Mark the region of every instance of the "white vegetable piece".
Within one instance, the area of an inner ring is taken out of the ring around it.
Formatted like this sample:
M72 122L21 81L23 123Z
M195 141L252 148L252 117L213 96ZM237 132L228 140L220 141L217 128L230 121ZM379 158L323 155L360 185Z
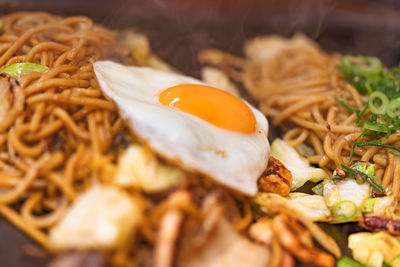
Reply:
M297 189L303 185L308 181L317 182L326 178L329 178L329 176L323 169L319 168L311 167L307 159L303 157L292 147L284 141L278 138L272 142L271 147L271 155L280 160L285 166L285 167L291 171L293 177L292 179L291 190L293 191Z
M391 217L395 214L396 214L395 210L397 206L395 203L396 203L395 199L391 194L390 196L380 197L369 199L367 200L370 201L370 211L365 211L364 216L367 217L377 216L380 217ZM368 206L368 202L364 202L363 207L364 207Z
M326 181L323 187L323 194L326 204L330 208L341 201L350 201L354 203L357 208L357 212L353 219L351 220L356 221L360 219L361 213L361 209L364 202L369 198L369 194L370 188L367 183L360 184L353 178L346 178L336 181Z
M110 186L96 185L77 199L66 215L50 232L50 246L52 250L89 249L112 249L122 246L126 241L130 240L142 217L141 211L139 203L135 202L127 193L117 188Z
M229 79L225 73L219 69L211 67L204 67L201 72L202 79L205 83L210 85L216 88L218 88L238 97L240 96L239 91L236 87Z
M327 206L323 197L319 195L310 195L303 193L290 193L287 198L296 208L298 210L312 221L320 221L318 222L326 221L330 221L332 216L330 211Z
M372 267L381 267L385 263L391 266L400 266L400 257L398 257L400 250L400 240L384 232L372 233L363 232L349 235L348 247L352 250L353 257L358 261Z
M120 158L118 162L118 167L114 182L120 186L137 188L149 193L157 192L169 189L180 184L184 175L180 169L173 167L164 165L159 162L154 154L150 149L143 146L135 145L131 145Z
M338 189L340 195L341 201L345 201L343 200L352 201L359 209L365 200L369 198L369 185L370 184L366 183L359 184L355 179L351 178L346 178L335 182L335 183Z

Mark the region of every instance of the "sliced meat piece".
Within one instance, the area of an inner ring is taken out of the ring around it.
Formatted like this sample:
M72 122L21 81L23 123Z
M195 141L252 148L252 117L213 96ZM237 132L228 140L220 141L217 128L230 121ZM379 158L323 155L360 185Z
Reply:
M258 188L259 192L263 192L274 193L284 196L288 195L290 192L290 188L292 180L292 175L290 171L284 166L284 164L274 157L270 157L266 170L264 172L258 180Z
M366 217L358 223L362 226L362 227L372 232L377 232L384 231L390 234L395 235L400 235L400 220L376 216L372 216L374 217Z

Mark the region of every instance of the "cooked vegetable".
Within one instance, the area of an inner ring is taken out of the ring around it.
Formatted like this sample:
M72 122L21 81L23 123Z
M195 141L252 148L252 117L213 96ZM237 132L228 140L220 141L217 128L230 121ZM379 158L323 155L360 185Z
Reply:
M56 226L52 228L49 235L51 248L55 250L90 249L111 249L119 247L129 241L137 227L142 217L142 213L140 208L140 204L128 194L121 190L111 186L98 185L94 186L78 198L72 205L65 216Z
M15 63L11 65L1 70L0 69L0 74L2 73L6 73L12 76L17 76L24 73L37 72L42 72L48 69L48 67L39 64L33 63Z
M303 185L308 181L317 182L324 179L329 177L327 173L323 169L319 168L311 167L307 159L303 157L293 148L284 141L278 138L272 142L271 147L271 155L280 160L292 174L293 177L291 187L292 191L297 189Z
M393 210L395 207L394 202L395 204L395 200L393 196L384 196L386 197L370 198L368 199L363 203L362 210L365 213L364 216L385 216L390 217L394 214Z
M240 96L239 90L238 89L235 85L228 77L224 72L216 68L210 67L204 67L201 71L202 81L203 81L207 84L219 89L223 90L231 94L236 96Z
M370 177L374 176L375 170L376 165L375 164L371 164L367 162L357 162L350 167L351 168L354 170L357 170L362 172Z
M369 107L372 113L377 114L385 114L389 103L389 101L385 94L381 92L377 91L375 91L371 93L369 100Z
M356 261L346 256L345 256L337 262L337 267L368 267Z
M398 256L400 252L400 241L396 238L384 232L372 233L363 232L349 235L348 247L352 250L353 257L360 262L372 267L380 267L386 264L390 266L400 266L400 257Z
M346 200L337 203L330 209L332 213L332 221L336 223L339 223L351 221L357 214L357 207L354 202Z
M361 92L370 94L369 99L362 109L350 107L346 101L346 97L343 95L343 100L335 99L338 103L351 112L357 115L356 125L360 127L364 127L365 131L358 137L369 136L375 138L367 145L376 146L382 146L396 150L399 148L392 146L386 146L375 141L379 141L381 137L390 135L400 130L400 66L392 68L388 71L382 68L382 64L379 59L371 57L362 57L344 56L339 69L342 75ZM353 148L363 146L357 139L353 144ZM390 152L399 158L400 154Z
M321 183L323 186L323 196L328 207L329 207L333 217L332 220L333 223L338 223L350 221L358 221L361 217L361 208L365 200L369 199L369 185L365 183L359 184L355 179L351 178L345 178L343 179L338 179L334 180L332 179L325 180Z
M335 205L335 203L339 202L341 200L341 196L338 188L334 181L330 179L329 179L322 181L323 189L322 194L328 207L331 207Z
M365 213L370 213L374 212L374 206L376 202L379 198L371 198L369 199L368 199L363 203L362 208L362 212Z
M370 93L368 86L369 85L365 85L367 78L373 78L381 74L383 69L381 61L378 59L373 57L355 56L349 55L342 57L341 64L339 69L344 77L353 82L357 84L361 84L357 87L360 91ZM364 84L361 83L364 82Z
M148 148L138 145L131 145L119 159L118 164L117 172L113 181L120 186L127 187L131 187L139 189L149 193L152 193L170 189L177 186L182 182L184 174L180 169L160 163L153 152Z
M351 176L358 174L362 176L367 183L368 183L378 192L382 194L385 194L385 190L379 185L375 182L373 177L368 175L368 174L363 171L361 171L357 168L359 167L349 167L343 164L341 164L341 167Z
M298 211L304 214L313 221L325 222L331 221L332 218L331 213L327 206L323 197L319 195L310 195L303 193L299 193L290 193L288 196L289 201L295 206Z
M391 100L387 107L387 111L386 111L388 115L392 118L396 118L396 117L400 116L400 98L396 98L396 99Z

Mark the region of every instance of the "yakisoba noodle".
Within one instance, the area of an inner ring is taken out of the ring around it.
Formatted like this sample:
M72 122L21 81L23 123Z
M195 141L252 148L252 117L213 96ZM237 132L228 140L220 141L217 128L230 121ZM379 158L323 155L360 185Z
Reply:
M94 24L89 18L79 17L62 18L43 13L16 13L0 18L3 24L0 51L0 66L5 67L17 62L34 62L50 68L42 74L36 72L20 75L19 84L14 86L14 106L0 125L1 134L0 139L2 150L0 163L1 167L1 186L3 191L0 197L0 212L5 217L28 234L44 247L48 247L47 234L43 231L58 222L81 189L91 183L89 160L96 155L112 155L110 148L113 139L122 129L115 105L104 98L95 79L91 64L105 55L104 50L114 43L113 33ZM16 202L22 206L15 210Z
M200 60L219 66L234 79L243 83L246 89L253 97L259 101L260 109L272 119L272 123L281 127L284 131L284 140L294 147L304 144L312 146L313 150L306 153L311 163L317 164L331 174L343 163L348 164L351 155L353 142L364 130L356 126L357 115L352 113L336 102L335 98L342 100L346 99L349 106L360 109L368 99L342 78L337 68L340 63L340 55L327 53L321 50L314 44L302 37L295 37L296 41L289 43L282 42L282 46L277 51L276 46L257 47L258 40L248 45L247 50L248 55L251 59L240 59L219 51L211 50L204 51L200 56ZM386 190L398 196L400 189L400 174L399 159L389 153L389 149L372 146L368 147L356 147L352 161L364 161L376 163L376 175L382 178L382 185ZM398 145L400 140L400 134L396 133L382 139L382 144ZM263 54L272 50L271 54L263 58ZM362 137L358 141L367 141L369 137ZM300 38L302 43L296 43Z
M14 13L1 18L2 26L0 37L0 69L22 61L36 63L49 67L44 73L35 72L19 75L17 80L7 77L12 86L13 103L6 116L0 119L0 214L27 234L45 248L49 249L48 230L60 220L80 193L91 187L95 181L107 182L111 177L107 162L114 164L124 148L124 138L131 138L118 114L115 104L104 97L95 78L91 63L103 58L116 58L131 64L156 66L165 69L167 65L152 55L142 55L143 51L148 52L147 47L141 47L131 53L116 43L115 39L124 44L123 32L114 32L94 24L91 20L85 17L73 17L63 18L45 13ZM161 216L173 204L163 201L148 199L144 196L136 196L143 199L147 219L140 226L140 238L151 244L155 239L155 231ZM248 199L233 193L236 201L241 203L237 210L243 211L232 226L238 231L245 229L253 219L252 211ZM196 190L198 195L205 195L211 191L209 181L191 179L187 184ZM132 257L129 246L116 252L115 260L117 266L128 266L128 257ZM191 215L199 213L198 207L184 201L172 203ZM142 35L132 35L131 31L128 40L138 41L133 46L147 44Z

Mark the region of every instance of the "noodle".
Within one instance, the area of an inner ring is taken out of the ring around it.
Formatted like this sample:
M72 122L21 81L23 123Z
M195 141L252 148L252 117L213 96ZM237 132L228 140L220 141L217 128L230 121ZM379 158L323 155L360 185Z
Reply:
M96 184L109 182L115 173L119 154L131 143L131 136L114 103L103 96L93 70L92 63L101 59L120 59L124 62L153 66L158 65L165 68L166 64L152 57L146 64L139 60L132 51L126 52L114 43L118 34L95 24L86 17L73 17L63 18L45 13L30 13L15 13L2 17L3 28L0 37L0 70L14 63L27 62L45 65L48 69L41 73L35 72L18 75L17 80L11 79L13 102L4 119L0 119L0 214L45 248L51 251L48 233L53 226L60 222L80 194ZM272 115L275 124L297 124L284 137L293 147L305 143L313 146L316 153L309 157L322 166L328 168L343 161L349 154L345 134L359 129L353 126L354 116L342 122L338 119L340 114L346 112L329 99L347 92L349 104L362 105L362 99L352 87L344 88L339 76L330 74L338 58L325 56L317 51L309 51L313 58L291 50L282 62L276 62L270 66L248 64L245 60L224 54L230 63L225 69L233 78L248 85L253 95L264 99L261 103L262 110ZM128 245L111 253L112 262L121 266L129 266L136 263L135 255L137 247L144 245L154 250L158 245L160 218L173 211L181 218L191 217L199 220L210 233L200 239L203 244L210 236L216 221L208 225L205 214L198 204L205 200L213 190L224 191L211 180L186 172L180 189L153 195L140 194L134 190L125 190L141 202L145 219L139 226L140 232ZM225 205L238 212L229 221L236 231L244 232L260 215L255 210L250 199L237 193L226 190L232 201ZM279 266L282 257L286 252L274 237L272 247L274 256L272 265ZM309 227L319 241L328 239L311 222ZM387 155L372 153L371 157L380 164L385 161ZM388 162L391 172L384 172L384 183L392 179L393 165ZM290 78L304 72L308 75L303 80ZM385 140L390 143L399 141L400 137ZM400 186L396 183L392 191L399 192ZM300 54L298 60L286 60ZM174 193L185 197L174 199ZM337 257L336 247L330 248ZM271 91L263 90L266 83ZM329 238L327 247L332 246ZM244 68L244 74L237 69ZM196 229L195 234L203 229ZM307 98L310 93L315 96Z
M104 98L95 79L91 63L115 52L110 49L114 41L114 34L108 30L94 24L90 19L83 17L63 18L39 12L37 13L15 13L2 17L3 29L0 50L0 64L1 68L17 62L31 62L48 66L48 70L42 73L30 73L19 75L20 85L13 85L14 102L5 119L0 121L0 143L2 150L8 156L2 159L0 166L1 188L3 192L0 196L0 213L44 247L48 247L46 232L48 228L59 221L82 189L82 180L91 179L89 173L95 171L81 167L88 162L87 156L93 154L103 155L112 154L111 146L113 136L124 131L114 104ZM7 206L17 202L22 204L20 210ZM97 123L94 119L95 114L101 114ZM53 203L54 207L48 210L48 203Z
M245 88L253 97L259 101L260 109L271 118L274 125L280 125L285 131L283 139L293 147L303 144L313 147L314 155L307 155L308 159L313 163L332 172L342 164L348 164L351 157L353 162L362 161L378 164L377 169L382 168L378 173L382 179L382 185L387 191L391 190L395 196L399 198L400 184L400 170L398 166L400 162L388 153L391 149L372 146L356 147L353 153L352 144L364 129L356 126L357 115L349 111L333 99L346 100L349 106L361 109L367 100L350 84L343 79L336 68L340 62L340 55L326 53L308 40L300 44L285 46L268 59L264 60L257 57L260 47L255 47L254 51L250 51L251 46L245 48L251 58L241 65L237 64L240 60L224 53L213 50L206 50L199 57L201 61L218 66L228 74L233 79L237 79L238 71L233 75L229 71L232 66L238 69L241 76L238 80L244 84ZM386 138L382 138L382 144L393 144L397 142L399 134L395 133ZM269 49L276 50L276 48L264 47L265 52ZM372 140L367 137L362 137L363 141Z

